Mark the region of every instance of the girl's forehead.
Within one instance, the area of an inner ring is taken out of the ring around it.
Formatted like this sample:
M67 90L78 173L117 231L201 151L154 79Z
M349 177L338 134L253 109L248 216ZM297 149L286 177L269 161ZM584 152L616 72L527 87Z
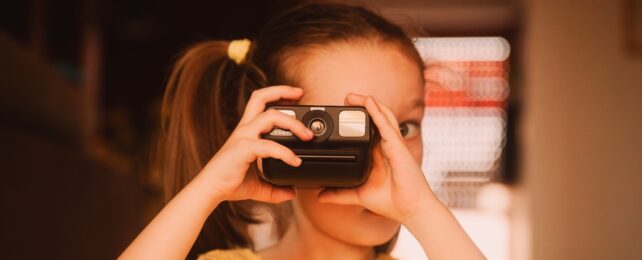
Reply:
M344 105L343 100L348 93L355 93L365 95L371 95L394 111L399 112L411 102L418 100L423 100L423 74L415 63L401 52L397 47L373 46L346 46L323 51L305 58L298 69L299 81L304 91L304 95L298 104L309 105Z

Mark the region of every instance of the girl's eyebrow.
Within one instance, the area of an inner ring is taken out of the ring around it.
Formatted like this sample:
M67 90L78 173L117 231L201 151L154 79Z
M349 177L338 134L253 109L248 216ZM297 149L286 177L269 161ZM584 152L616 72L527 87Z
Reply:
M425 105L424 99L421 99L417 98L412 100L407 104L410 104L409 108L413 109L417 107L424 107Z
M410 101L411 102L405 103L409 105L404 107L403 109L407 112L405 114L413 112L411 113L414 115L416 110L420 109L423 111L425 104L424 100L419 98L415 98Z

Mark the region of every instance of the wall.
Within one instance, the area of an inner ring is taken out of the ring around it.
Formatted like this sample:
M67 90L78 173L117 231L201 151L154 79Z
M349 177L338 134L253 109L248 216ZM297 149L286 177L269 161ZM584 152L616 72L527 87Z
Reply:
M526 39L524 64L527 90L524 96L525 108L521 136L523 140L525 181L529 194L532 229L532 259L642 259L642 169L642 55L637 57L626 51L624 39L624 1L549 1L533 0L525 3Z

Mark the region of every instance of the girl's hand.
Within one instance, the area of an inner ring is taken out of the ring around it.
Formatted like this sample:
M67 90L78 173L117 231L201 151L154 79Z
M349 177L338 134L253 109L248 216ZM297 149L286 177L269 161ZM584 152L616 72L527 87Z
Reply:
M320 193L318 198L320 202L356 205L360 205L378 214L403 223L417 212L421 211L426 204L426 200L436 199L430 188L419 165L408 150L400 133L398 123L392 111L384 105L377 102L373 97L350 94L345 99L345 105L361 106L365 107L376 125L381 136L381 143L374 148L373 155L373 163L371 173L367 181L359 187L347 189L325 189Z
M199 175L203 175L211 185L212 196L224 200L243 200L248 199L276 203L294 198L294 190L291 188L277 187L263 181L254 173L247 173L251 164L259 158L270 157L280 159L285 163L295 167L300 166L301 160L289 148L270 140L261 139L259 135L270 132L274 127L289 130L305 142L312 139L313 133L298 120L275 110L264 111L267 103L277 101L281 99L298 100L304 95L302 89L288 86L271 86L253 92L248 102L241 120L226 142L211 160L207 164Z
M292 166L299 166L301 161L291 150L273 141L260 139L260 134L269 132L275 127L287 129L304 141L309 140L313 137L312 132L296 119L274 110L264 111L266 103L282 99L297 100L304 94L301 89L285 86L273 86L254 91L246 106L244 113L239 123L227 140L196 177L192 180L177 194L165 206L121 255L121 259L185 259L212 211L224 200L242 200L249 199L275 203L293 198L295 192L290 188L277 188L263 181L254 173L248 173L249 166L260 157L269 157L279 159Z

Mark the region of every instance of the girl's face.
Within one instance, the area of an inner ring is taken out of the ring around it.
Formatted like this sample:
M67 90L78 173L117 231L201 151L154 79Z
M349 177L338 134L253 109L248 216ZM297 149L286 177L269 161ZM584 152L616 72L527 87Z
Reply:
M305 105L344 105L344 99L349 92L364 95L370 95L390 108L395 114L401 126L408 129L405 139L406 145L417 162L421 163L422 153L422 142L420 127L424 111L423 73L413 61L402 53L397 45L381 43L359 46L348 44L338 44L332 47L305 53L305 57L297 65L292 75L304 90L304 95L298 104ZM369 211L362 207L319 203L316 198L321 189L297 189L297 195L293 204L296 223L308 232L323 234L350 244L365 246L376 246L389 241L399 229L400 224ZM386 171L381 168L372 168L371 171Z

